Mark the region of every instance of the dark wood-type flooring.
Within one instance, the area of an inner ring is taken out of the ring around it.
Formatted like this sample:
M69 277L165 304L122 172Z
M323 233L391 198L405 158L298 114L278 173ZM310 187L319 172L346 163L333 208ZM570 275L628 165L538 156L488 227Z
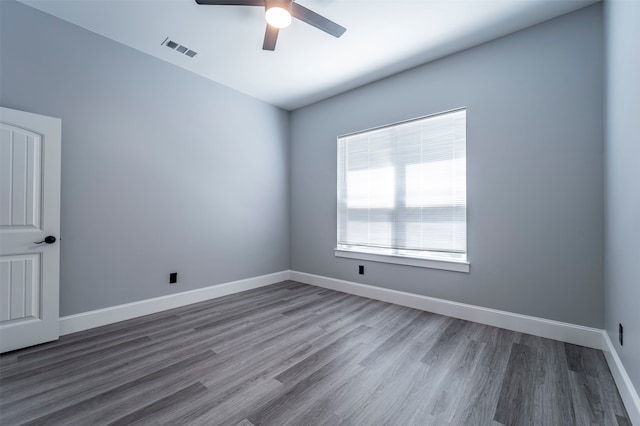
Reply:
M601 351L487 326L289 281L279 284L65 336L58 341L9 353L0 357L0 424L5 425L132 425L364 425L630 425L629 420Z

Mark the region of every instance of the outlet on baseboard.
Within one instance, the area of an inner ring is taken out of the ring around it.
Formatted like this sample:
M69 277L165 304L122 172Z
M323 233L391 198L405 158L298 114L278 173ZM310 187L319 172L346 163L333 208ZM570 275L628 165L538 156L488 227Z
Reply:
M619 341L621 346L623 346L624 339L623 336L623 326L620 322L619 324Z
M172 272L174 273L170 273L170 278L169 282L170 284L174 284L177 283L177 272Z
M358 272L360 275L364 275L364 265L359 265Z

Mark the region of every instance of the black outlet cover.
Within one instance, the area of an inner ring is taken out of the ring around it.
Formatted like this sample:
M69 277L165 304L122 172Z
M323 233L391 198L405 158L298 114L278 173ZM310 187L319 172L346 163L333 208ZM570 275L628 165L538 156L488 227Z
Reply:
M621 346L623 346L623 326L620 322L619 324L619 341Z
M358 270L360 275L364 275L364 267L363 265L359 265L359 270Z
M175 273L170 273L170 284L174 284L177 283L177 272L173 272Z

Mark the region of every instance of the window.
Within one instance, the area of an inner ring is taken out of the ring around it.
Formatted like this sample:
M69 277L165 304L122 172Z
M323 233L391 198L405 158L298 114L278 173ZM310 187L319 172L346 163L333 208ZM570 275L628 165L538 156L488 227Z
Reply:
M338 138L338 224L336 256L431 267L468 272L467 253L466 200L466 109L448 112L344 136Z

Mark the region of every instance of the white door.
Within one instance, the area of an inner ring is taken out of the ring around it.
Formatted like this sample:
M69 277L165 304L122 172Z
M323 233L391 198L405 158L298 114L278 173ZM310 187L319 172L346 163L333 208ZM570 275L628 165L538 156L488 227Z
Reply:
M59 248L60 204L61 119L53 118L0 107L0 353L57 339L59 335L58 323L59 307Z

